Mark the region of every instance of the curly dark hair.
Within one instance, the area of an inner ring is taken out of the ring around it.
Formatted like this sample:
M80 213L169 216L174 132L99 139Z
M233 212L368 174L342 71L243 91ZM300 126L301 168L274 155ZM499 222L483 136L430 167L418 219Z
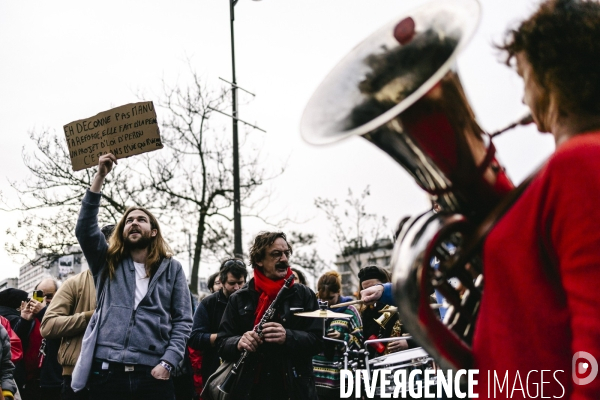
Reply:
M267 248L273 244L278 238L282 238L288 246L291 255L293 253L292 246L287 240L285 233L281 232L266 232L262 231L255 238L253 243L250 249L250 262L253 268L258 267L257 263L262 261L265 257Z
M561 111L572 111L577 113L594 114L600 112L600 3L592 0L545 0L530 18L522 22L518 28L508 32L503 44L496 47L507 52L506 62L508 66L517 53L523 52L530 64L539 84L544 88L554 90L562 107Z

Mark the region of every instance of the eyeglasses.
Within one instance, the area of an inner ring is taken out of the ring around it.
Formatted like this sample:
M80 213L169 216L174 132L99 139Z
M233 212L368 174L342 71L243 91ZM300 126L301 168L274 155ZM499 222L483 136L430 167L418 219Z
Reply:
M281 259L284 254L287 259L289 259L290 258L291 252L290 250L282 251L276 250L272 252L269 255L272 259L277 260Z
M44 294L44 296L43 297L49 300L52 300L54 295L54 293L47 293L49 294Z
M246 265L241 260L237 259L230 259L224 263L220 269L222 270L224 268L228 268L234 265L237 265L243 268L246 268Z

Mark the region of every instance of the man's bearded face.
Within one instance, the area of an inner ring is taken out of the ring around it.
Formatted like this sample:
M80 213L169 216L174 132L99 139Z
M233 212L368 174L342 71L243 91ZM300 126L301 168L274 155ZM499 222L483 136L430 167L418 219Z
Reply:
M128 214L123 231L124 242L127 249L143 249L149 246L153 237L155 237L157 233L157 229L152 229L148 215L140 210L134 210Z

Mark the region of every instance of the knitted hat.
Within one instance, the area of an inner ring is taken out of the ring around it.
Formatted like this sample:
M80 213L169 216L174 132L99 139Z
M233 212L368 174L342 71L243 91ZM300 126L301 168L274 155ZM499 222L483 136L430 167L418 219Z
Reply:
M383 283L390 282L387 273L382 269L376 266L372 265L361 269L358 274L359 280L359 284L362 288L362 282L368 280L372 279L376 279Z
M0 292L0 306L4 306L15 309L19 308L21 305L21 301L28 301L28 296L27 292L19 289L13 288L8 288Z

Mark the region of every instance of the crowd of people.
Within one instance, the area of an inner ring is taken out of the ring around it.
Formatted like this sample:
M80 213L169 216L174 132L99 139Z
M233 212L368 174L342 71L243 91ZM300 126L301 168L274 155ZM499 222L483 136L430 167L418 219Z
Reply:
M359 349L364 347L363 319L379 319L379 308L348 305L334 309L343 317L327 319L325 341L322 320L295 315L299 313L330 307L353 299L342 295L341 276L333 270L318 278L316 292L309 288L302 270L290 266L292 246L283 232L260 232L249 251L250 265L235 257L222 261L218 272L209 278L210 294L199 301L190 294L183 271L162 235L159 223L149 210L139 207L129 208L116 225L100 227L97 220L103 182L117 161L112 154L100 157L98 172L83 200L75 233L90 268L70 278L59 287L54 279L44 279L35 288L40 297L36 300L23 290L9 289L0 292L0 314L5 322L0 333L3 359L13 363L2 368L7 383L2 382L5 397L19 396L23 399L178 399L211 398L209 380L222 365L237 361L242 353L249 354L236 381L231 398L310 399L339 397L339 373L345 347ZM389 273L375 266L369 266L360 272L361 287L389 282ZM81 376L76 374L78 359L90 359L90 372L84 379L85 390L77 390ZM294 274L294 279L267 320L263 320L286 280ZM399 321L397 317L384 327L368 325L370 337L380 337ZM84 344L85 331L93 325L97 331L92 352ZM401 345L388 344L385 352L399 351L407 347L405 339ZM375 348L374 355L385 351ZM250 266L253 278L248 280Z
M115 226L99 227L98 218L103 182L118 160L111 153L100 157L97 174L83 199L75 233L90 267L59 286L54 279L43 279L35 288L34 295L12 287L0 292L0 399L211 399L216 386L234 378L229 399L326 399L339 397L340 372L349 350L361 350L371 358L414 348L395 309L388 271L370 264L358 273L363 304L346 304L351 298L343 296L341 276L333 271L321 275L313 292L301 271L291 269L292 246L283 232L259 232L249 252L249 267L236 257L225 259L209 281L210 295L198 301L190 293L181 264L175 260L153 213L141 207L130 207ZM596 172L600 158L600 68L596 50L600 29L600 4L590 0L545 0L531 17L509 33L501 49L507 53L507 64L514 62L525 84L525 100L540 131L553 133L558 150L531 179L522 195L489 234L482 251L486 285L473 345L475 367L487 371L569 370L574 351L600 358L597 279L600 238L595 224L600 215L595 203L600 187ZM600 379L584 384L561 378L547 388L546 394L559 398L598 399ZM326 321L297 314L323 310L333 313ZM82 360L91 362L89 372L81 373ZM289 287L283 285L292 274L296 277ZM390 342L370 342L382 338L398 338ZM94 341L91 347L84 341L93 333ZM514 304L505 308L507 296Z

